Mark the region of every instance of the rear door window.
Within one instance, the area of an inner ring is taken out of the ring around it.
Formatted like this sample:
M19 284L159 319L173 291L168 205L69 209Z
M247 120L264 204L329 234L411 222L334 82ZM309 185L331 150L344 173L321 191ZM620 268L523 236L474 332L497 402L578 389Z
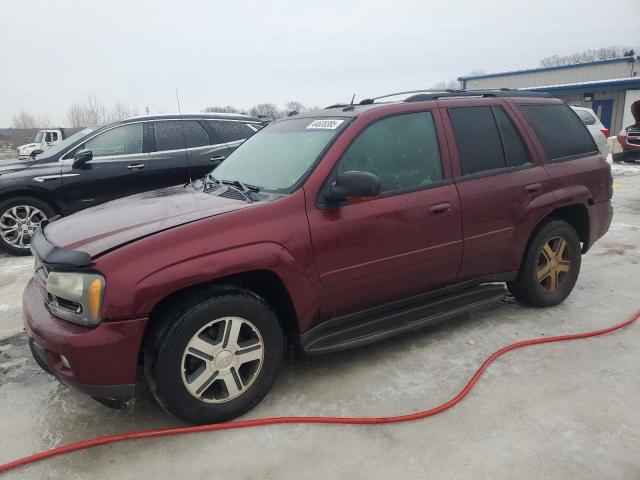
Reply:
M256 131L244 123L235 121L211 120L208 122L211 127L225 143L244 140L250 137Z
M158 122L153 122L156 142L156 151L167 151L184 149L185 147L184 139L181 128L180 121L156 121Z
M505 168L506 163L499 132L492 110L491 106L475 106L471 107L464 107L452 108L448 110L449 115L453 128L463 175L469 175L481 172Z
M498 106L455 107L448 110L453 127L463 175L468 175L531 164L531 157L529 151L516 127L502 107Z
M350 171L362 171L371 173L377 176L381 183L383 193L415 189L427 186L443 178L437 135L433 117L429 111L388 117L375 122L364 130L347 149L340 161L338 167L339 173Z
M531 163L531 158L528 150L516 127L503 109L502 107L493 107L493 111L502 142L506 163L508 167L514 167L524 165Z
M197 121L191 121L187 120L182 122L184 130L185 139L185 143L188 148L195 148L209 145L209 135L201 124Z
M562 104L541 104L539 105L520 105L520 109L535 131L548 156L551 161L561 161L588 155L598 151L593 139L581 120L569 106Z

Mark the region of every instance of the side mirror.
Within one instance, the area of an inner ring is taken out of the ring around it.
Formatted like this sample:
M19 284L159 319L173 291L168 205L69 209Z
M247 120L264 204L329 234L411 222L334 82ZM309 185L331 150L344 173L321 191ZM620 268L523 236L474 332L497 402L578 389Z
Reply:
M80 167L92 160L93 156L92 151L84 149L76 152L73 163L72 167Z
M343 201L357 201L372 198L378 196L381 191L381 184L377 176L368 172L356 171L349 171L338 175L333 184L329 187L329 191L324 197L327 202L331 204L339 203Z
M35 159L37 155L41 154L45 151L41 149L34 149L30 154L31 159Z

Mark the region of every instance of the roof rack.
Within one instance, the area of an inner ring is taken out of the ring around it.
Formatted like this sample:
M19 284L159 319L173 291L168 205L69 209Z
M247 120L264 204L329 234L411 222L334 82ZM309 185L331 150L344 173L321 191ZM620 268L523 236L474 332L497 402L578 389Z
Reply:
M414 95L405 99L404 102L414 102L439 99L444 98L469 97L523 97L546 98L552 98L551 94L544 92L535 92L512 89L500 88L502 89L488 90L450 90L443 92L422 93Z
M364 99L358 104L363 105L373 104L377 100L399 95L415 94L403 100L406 102L411 102L433 100L441 98L462 97L528 97L551 98L550 94L542 92L535 92L504 88L499 89L470 90L456 89L449 89L441 90L425 89L406 91L387 94L377 97Z

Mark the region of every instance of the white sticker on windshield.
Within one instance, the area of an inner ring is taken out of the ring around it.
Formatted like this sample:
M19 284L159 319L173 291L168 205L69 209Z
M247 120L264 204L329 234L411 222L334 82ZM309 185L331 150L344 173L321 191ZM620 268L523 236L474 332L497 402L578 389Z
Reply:
M310 123L305 129L330 129L332 130L337 128L345 120L327 119L321 120L316 120Z

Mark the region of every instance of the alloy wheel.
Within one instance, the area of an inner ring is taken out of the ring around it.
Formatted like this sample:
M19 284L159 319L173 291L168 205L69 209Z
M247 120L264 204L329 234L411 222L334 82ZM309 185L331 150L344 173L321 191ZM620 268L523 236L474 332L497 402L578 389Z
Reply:
M30 246L31 239L35 230L47 217L40 209L30 205L17 205L6 210L0 217L0 235L7 244L13 247L21 249L28 249Z
M555 291L562 283L571 269L571 252L566 240L561 237L557 236L548 240L543 246L540 251L536 270L537 280L539 284L545 291L550 292Z
M238 317L224 317L212 321L199 330L188 343L183 354L181 367L184 386L194 398L207 403L221 403L229 401L243 394L254 382L261 370L264 358L264 342L257 328L248 320Z

